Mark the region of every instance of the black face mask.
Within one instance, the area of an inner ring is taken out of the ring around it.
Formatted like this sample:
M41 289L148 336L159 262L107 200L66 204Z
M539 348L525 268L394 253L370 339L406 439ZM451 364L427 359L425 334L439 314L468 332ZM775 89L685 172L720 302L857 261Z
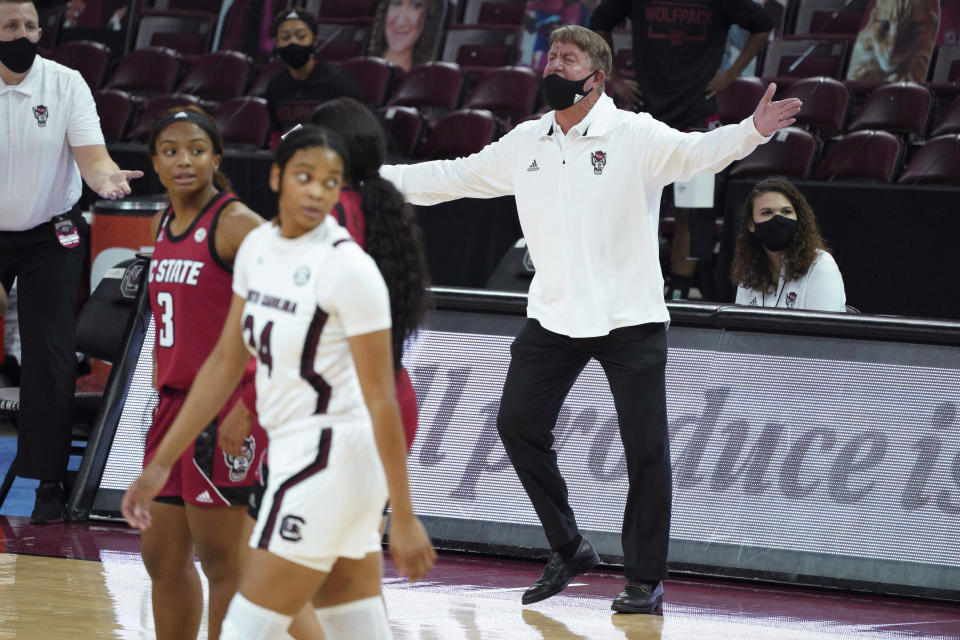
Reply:
M592 73L579 81L567 80L558 74L554 73L540 79L540 86L545 100L552 109L559 111L569 108L578 102L593 90L584 91L585 82L597 72Z
M798 230L798 221L781 215L775 215L770 219L761 223L754 223L754 234L767 250L775 252L784 250L790 245Z
M289 44L276 50L278 54L288 66L294 69L299 69L306 65L313 53L313 47L311 46L296 44Z
M23 73L29 70L33 63L38 52L39 47L39 43L32 42L24 36L11 41L6 41L0 42L0 63L4 64L9 70L15 73Z

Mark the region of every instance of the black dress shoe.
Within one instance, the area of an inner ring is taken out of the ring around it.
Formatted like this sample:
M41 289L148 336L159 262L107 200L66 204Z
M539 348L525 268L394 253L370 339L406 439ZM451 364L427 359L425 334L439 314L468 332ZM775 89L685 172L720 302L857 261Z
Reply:
M554 595L564 589L577 574L590 570L601 562L592 544L584 538L573 556L564 561L558 552L552 552L547 564L540 577L522 596L522 604L526 605L541 601Z
M60 482L41 482L36 490L35 504L31 517L31 524L47 524L60 523L66 521L65 494L64 485Z
M611 608L618 613L629 613L648 614L662 611L663 587L662 582L656 583L642 583L628 584L624 590L614 600Z

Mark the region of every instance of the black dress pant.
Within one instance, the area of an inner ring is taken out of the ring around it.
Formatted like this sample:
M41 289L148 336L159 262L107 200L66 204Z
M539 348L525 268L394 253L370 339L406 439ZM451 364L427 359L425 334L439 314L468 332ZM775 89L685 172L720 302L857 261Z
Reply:
M78 213L72 213L73 218L81 238L80 246L69 249L62 247L55 237L52 222L21 232L0 232L0 281L7 290L17 277L17 305L22 352L20 404L18 427L17 474L22 477L44 480L60 480L64 477L68 461L73 418L73 402L77 371L75 351L75 323L76 307L86 248L86 225Z
M622 539L626 576L630 582L654 582L665 578L672 499L672 487L665 396L666 335L664 324L647 324L616 329L606 336L591 338L572 338L547 331L535 320L528 320L511 347L511 359L498 415L498 430L506 451L538 515L551 548L556 549L574 540L579 531L569 502L566 484L559 470L552 431L567 393L591 357L597 360L606 374L614 399L626 460L629 485L623 520Z

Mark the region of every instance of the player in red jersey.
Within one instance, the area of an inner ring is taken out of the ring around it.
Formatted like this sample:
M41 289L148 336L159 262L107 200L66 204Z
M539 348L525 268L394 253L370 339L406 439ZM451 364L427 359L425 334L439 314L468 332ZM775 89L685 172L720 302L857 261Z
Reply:
M154 218L152 228L156 242L149 272L149 289L156 334L154 349L155 383L160 397L147 438L144 462L146 466L179 411L196 373L216 344L232 298L232 263L243 238L264 221L229 192L229 182L218 170L224 143L215 122L198 107L168 109L154 123L148 144L153 166L168 194L171 205ZM152 582L152 599L157 639L197 637L203 606L201 584L193 562L195 548L210 586L208 638L219 638L221 623L237 586L240 549L243 543L245 510L268 439L251 417L255 409L252 359L246 375L218 416L180 458L169 480L151 506L155 526L142 533L141 553Z
M405 325L397 320L410 310L424 305L425 287L429 285L426 264L420 264L420 274L399 273L395 262L389 259L393 244L408 242L411 237L422 243L421 234L412 217L403 213L408 206L401 200L395 201L379 175L379 170L386 157L386 139L381 125L370 111L359 102L349 97L340 97L319 105L311 117L311 123L337 131L346 143L348 157L345 179L338 203L332 212L360 246L373 257L388 283L393 281L398 283L397 288L391 287L391 312L394 319L393 345L396 370L396 393L401 412L408 451L416 434L418 415L416 395L408 374L401 362L403 342L407 336ZM413 247L399 247L409 255L417 255ZM415 294L407 289L419 288ZM378 218L368 224L371 217ZM411 227L409 234L405 227ZM393 295L396 289L400 295Z

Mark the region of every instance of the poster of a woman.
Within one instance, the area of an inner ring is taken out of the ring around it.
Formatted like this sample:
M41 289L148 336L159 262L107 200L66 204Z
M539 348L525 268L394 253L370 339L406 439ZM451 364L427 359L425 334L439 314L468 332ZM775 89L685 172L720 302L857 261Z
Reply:
M376 13L367 51L368 55L381 57L408 72L415 65L435 59L437 52L445 11L445 0L381 0Z

